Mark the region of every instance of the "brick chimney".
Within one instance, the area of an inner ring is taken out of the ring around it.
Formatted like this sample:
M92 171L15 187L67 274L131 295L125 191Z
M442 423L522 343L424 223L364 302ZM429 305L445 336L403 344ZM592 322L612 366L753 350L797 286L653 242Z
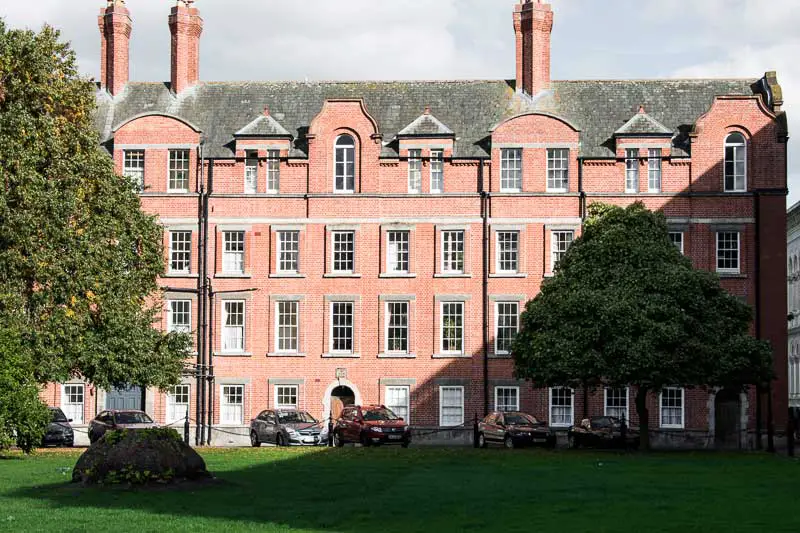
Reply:
M203 21L199 14L199 10L193 7L194 0L177 0L176 5L172 9L169 18L169 25L171 33L171 89L176 95L197 83L199 79L199 48L203 25Z
M553 13L550 5L537 0L520 0L514 11L514 27L516 39L516 89L532 96L550 88L551 46L551 33L553 25Z
M101 10L97 20L101 36L101 74L100 78L101 88L105 89L112 95L116 95L123 91L129 80L129 45L132 26L130 15L124 0L107 0L107 6Z

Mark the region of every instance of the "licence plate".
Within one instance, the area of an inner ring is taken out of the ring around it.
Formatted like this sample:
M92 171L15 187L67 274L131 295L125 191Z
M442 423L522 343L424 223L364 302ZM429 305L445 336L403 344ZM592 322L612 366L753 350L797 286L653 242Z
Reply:
M546 440L546 438L538 437L536 437L532 439L534 440L532 441L537 442L545 442Z
M308 443L313 443L317 441L317 438L313 437L305 437L303 440L303 442Z
M394 435L389 435L389 439L392 440L400 440L402 437L402 435L396 435L392 434Z

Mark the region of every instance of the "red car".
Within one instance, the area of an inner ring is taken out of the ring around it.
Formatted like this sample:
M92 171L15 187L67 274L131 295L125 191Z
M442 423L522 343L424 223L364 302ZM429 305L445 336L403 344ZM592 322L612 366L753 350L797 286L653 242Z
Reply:
M346 442L360 443L364 446L387 444L398 444L405 448L409 446L411 439L410 429L407 424L402 418L397 416L390 409L382 406L349 406L344 408L333 430L333 438L336 446L343 446Z

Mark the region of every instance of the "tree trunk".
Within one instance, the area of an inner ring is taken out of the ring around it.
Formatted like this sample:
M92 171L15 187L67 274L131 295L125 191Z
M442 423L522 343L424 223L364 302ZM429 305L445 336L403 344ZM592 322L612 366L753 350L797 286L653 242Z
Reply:
M640 449L647 452L650 448L649 429L649 413L647 407L647 400L648 388L644 387L639 387L635 400L637 413L639 420Z

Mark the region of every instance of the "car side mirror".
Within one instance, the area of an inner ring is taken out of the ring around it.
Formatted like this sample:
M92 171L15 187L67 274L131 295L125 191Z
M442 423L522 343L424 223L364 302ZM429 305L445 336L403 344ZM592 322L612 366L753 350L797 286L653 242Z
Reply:
M402 417L398 417L400 421L404 421L404 418Z
M68 419L68 422L73 422L73 419L69 418L71 419Z

